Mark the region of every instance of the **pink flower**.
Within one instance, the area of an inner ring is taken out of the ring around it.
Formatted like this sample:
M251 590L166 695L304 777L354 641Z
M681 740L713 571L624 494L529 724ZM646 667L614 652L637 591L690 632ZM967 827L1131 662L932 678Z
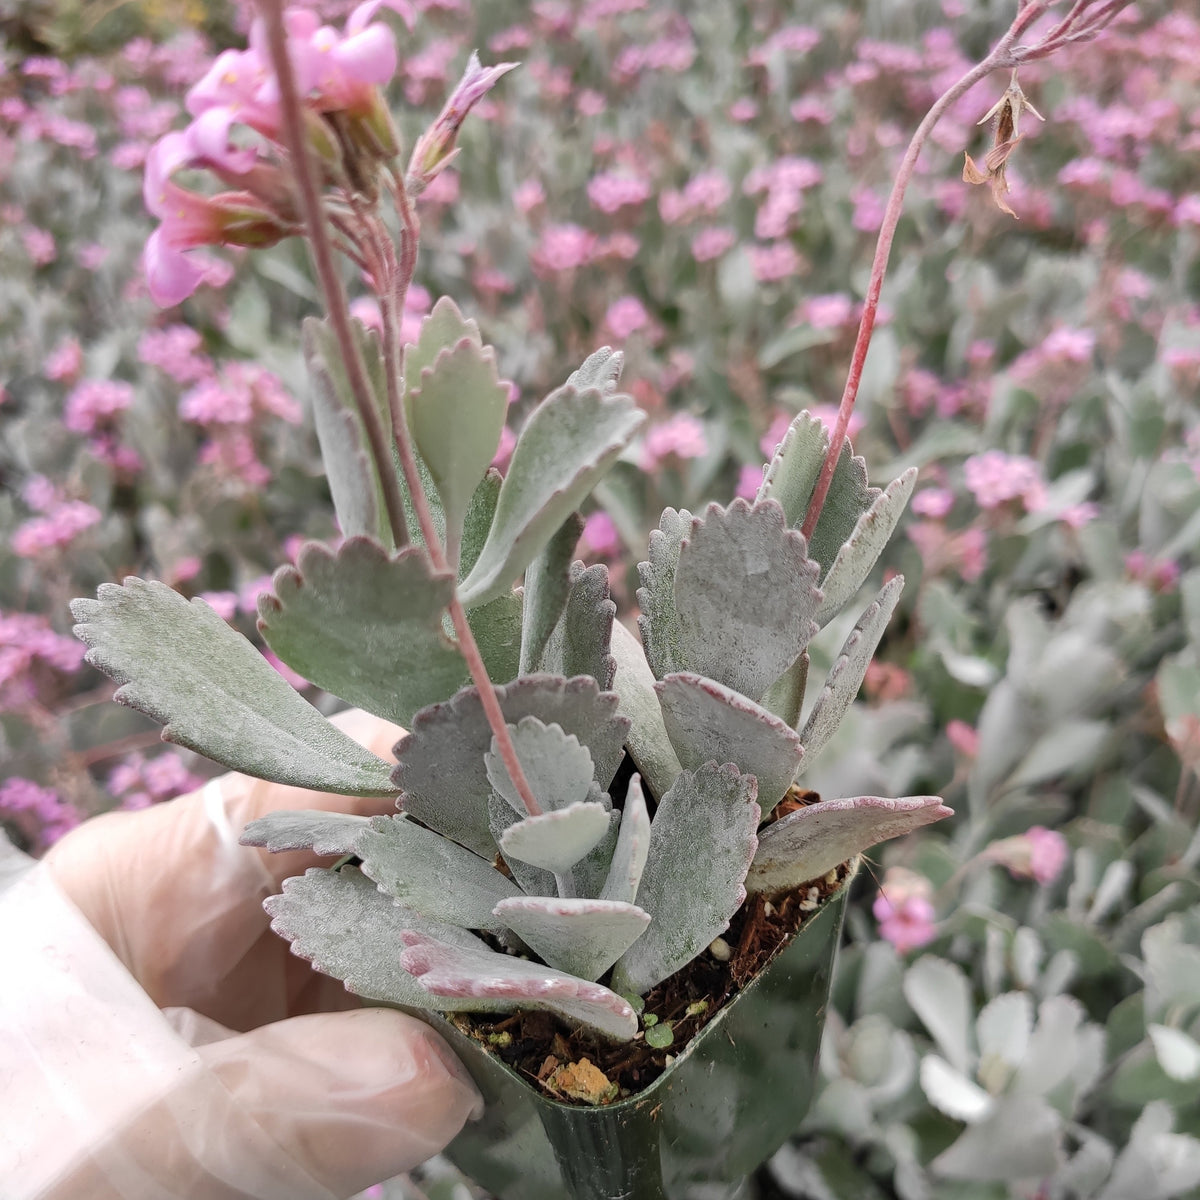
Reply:
M198 331L184 324L175 324L159 329L148 330L138 341L138 357L144 363L158 368L180 384L193 383L211 376L214 369L211 361L202 351L202 338Z
M84 434L95 433L132 405L134 393L131 385L120 381L98 380L86 380L77 385L68 398L64 415L64 425L71 431Z
M605 323L617 341L624 341L634 333L648 328L651 323L650 317L641 301L635 297L626 295L620 298L608 307L605 317Z
M950 512L954 502L954 494L948 489L936 487L922 489L914 495L910 506L913 513L917 515L938 519L942 519Z
M544 203L546 198L544 189L539 181L530 179L524 182L516 189L513 196L514 202L521 212L526 214Z
M605 511L597 511L586 517L582 537L587 547L596 555L602 557L614 557L620 552L621 542L617 529L611 517Z
M691 252L697 262L706 262L721 257L734 245L737 239L735 231L727 226L712 226L699 231L693 238L691 244Z
M74 338L66 338L48 357L43 367L43 374L48 380L63 381L71 381L77 377L81 369L83 356L79 342Z
M644 470L651 470L663 459L672 455L681 458L698 458L707 453L708 445L703 423L697 418L687 413L677 413L666 421L651 428L644 438L642 450L642 465Z
M763 480L763 466L748 464L741 466L735 492L736 497L752 500L756 497Z
M904 954L927 944L936 937L936 913L932 901L933 889L929 879L905 868L892 867L887 870L872 909L879 926L880 935L894 946L899 953Z
M47 515L29 520L19 526L13 535L11 544L13 550L18 556L30 558L44 552L60 549L70 544L81 533L100 522L102 515L98 509L84 501L67 501L53 508Z
M1042 886L1050 884L1058 877L1069 856L1069 849L1065 839L1059 832L1035 825L1022 834L992 842L982 853L982 857L1003 866L1017 879L1032 879Z
M1044 498L1044 488L1038 464L1026 456L1009 455L1000 450L990 450L968 458L964 463L964 477L967 488L971 491L978 505L984 509L994 509L1014 499L1021 499L1029 512L1039 507Z
M752 268L755 278L762 283L777 282L796 274L800 268L800 257L790 242L780 241L768 245L751 247Z
M945 732L947 739L958 754L967 759L974 759L978 752L979 742L978 732L969 724L956 718L948 721Z
M571 270L584 265L589 261L596 242L596 235L575 224L547 225L533 254L535 264L541 271L552 272Z
M651 194L650 184L643 178L619 172L607 172L593 177L586 190L591 204L605 214L614 214L622 208L643 203Z
M808 324L818 329L835 329L844 325L853 318L855 305L851 297L843 293L836 293L809 297L799 305L798 314Z

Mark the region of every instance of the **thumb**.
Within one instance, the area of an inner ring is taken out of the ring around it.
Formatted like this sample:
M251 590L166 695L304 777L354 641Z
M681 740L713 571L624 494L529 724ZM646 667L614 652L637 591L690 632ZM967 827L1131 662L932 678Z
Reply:
M444 1148L469 1118L479 1116L483 1101L469 1076L442 1038L424 1022L392 1010L376 1008L292 1018L200 1047L198 1053L231 1094L237 1105L298 1168L340 1198L409 1170Z

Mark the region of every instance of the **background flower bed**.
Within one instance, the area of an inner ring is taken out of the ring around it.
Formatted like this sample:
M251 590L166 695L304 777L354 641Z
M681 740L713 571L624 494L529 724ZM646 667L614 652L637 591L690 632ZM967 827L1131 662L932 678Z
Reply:
M757 1185L763 1196L1181 1196L1200 1185L1200 835L1200 570L1200 264L1200 8L1194 4L1130 8L1098 42L1023 72L1021 83L1045 117L1012 158L1014 222L959 179L964 149L977 157L988 135L974 126L1005 81L983 83L957 104L926 147L900 229L853 433L876 478L922 468L910 513L884 564L910 578L901 612L851 722L805 778L823 794L941 792L961 813L949 828L892 846L856 895L823 1057L824 1089L795 1142ZM709 7L595 0L581 4L429 3L403 54L396 102L409 141L441 103L469 51L524 62L464 128L463 176L448 170L422 200L426 241L411 318L447 292L478 318L516 389L510 423L599 343L622 344L649 430L602 489L584 544L632 600L632 568L663 505L688 506L757 486L760 466L794 411L837 401L892 167L925 108L1009 22L1008 4L831 5L802 24L779 2ZM136 260L152 223L140 204L140 164L150 143L181 119L180 98L214 43L182 28L184 9L120 6L101 24L68 4L7 22L0 108L1 529L0 688L5 758L0 817L22 843L40 849L89 812L155 802L192 787L205 765L158 747L158 729L116 707L70 635L66 599L133 572L203 595L248 635L264 573L298 538L335 536L305 399L296 329L316 297L301 246L288 243L240 262L212 257L207 287L166 315L149 304ZM204 31L218 46L247 14L231 11ZM831 655L847 631L834 623L816 649Z

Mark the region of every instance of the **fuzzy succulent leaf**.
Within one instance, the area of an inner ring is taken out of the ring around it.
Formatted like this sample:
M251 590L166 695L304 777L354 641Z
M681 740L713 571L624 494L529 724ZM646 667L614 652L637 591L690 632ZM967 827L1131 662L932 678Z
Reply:
M656 679L683 668L678 649L678 627L674 596L675 579L683 540L691 529L693 518L689 511L666 508L662 514L658 528L650 533L647 560L638 564L641 586L636 593L641 612L638 618L645 658Z
M459 579L463 578L473 567L484 545L494 517L503 475L494 468L489 468L478 485L467 509L464 525L458 570Z
M626 994L641 994L691 961L728 927L729 921L745 899L744 880L758 844L755 833L760 817L754 776L740 774L734 766L707 763L696 771L684 771L660 802L653 819L646 863L635 902L652 916L651 926L619 961L613 975L613 987Z
M824 625L851 600L861 587L886 547L910 499L917 477L917 467L908 469L878 495L869 509L862 514L848 540L842 545L821 584L824 598L815 618L819 625Z
M405 930L416 930L465 947L484 948L484 943L468 932L440 922L431 921L397 904L356 868L344 867L338 871L313 867L302 876L285 879L281 894L271 896L263 903L275 932L291 942L293 953L311 962L315 969L344 982L348 990L367 999L392 1004L431 1008L430 995L399 963L405 946L401 936Z
M977 1192L990 1183L1051 1177L1061 1165L1062 1120L1059 1114L1039 1096L1010 1094L999 1099L990 1115L966 1128L957 1140L933 1160L930 1167L937 1176L969 1181L968 1187ZM1138 1192L1121 1192L1116 1195L1134 1195Z
M815 880L879 842L904 835L920 827L954 814L937 797L927 796L893 799L868 796L825 801L800 808L761 830L758 849L746 880L747 891L775 893Z
M526 569L524 584L524 616L521 646L520 673L524 675L550 669L545 664L546 646L563 613L571 587L570 570L576 546L583 529L583 519L579 514L572 512Z
M608 568L600 563L585 568L580 561L570 565L569 589L564 610L546 645L541 670L568 677L589 674L606 690L611 687L616 667L611 651L611 641L617 607L610 597Z
M608 833L610 809L599 803L577 802L561 808L523 819L507 828L500 839L500 849L507 860L514 858L558 875L567 871L582 859Z
M518 887L476 854L405 817L375 817L356 842L356 851L362 861L362 871L386 893L423 916L465 928L496 931L502 927L491 912L499 901L521 893Z
M258 597L258 629L281 660L312 682L356 706L399 724L406 724L418 709L452 695L468 676L465 660L444 634L442 617L452 596L452 579L433 570L424 549L411 547L392 555L369 539L352 538L333 551L314 541L303 545L296 566L281 567L273 578L273 592Z
M406 413L412 437L438 489L449 533L454 541L460 537L470 501L497 451L507 412L509 389L499 379L493 348L479 346L467 335L450 347L442 349L418 377L407 375Z
M234 769L260 778L319 791L368 796L392 796L398 789L389 782L390 766L339 731L287 684L259 652L200 599L188 601L165 585L128 576L121 585L101 584L96 600L82 599L72 602L76 636L88 646L87 660L119 684L113 698L164 724L163 737Z
M483 605L470 609L466 615L489 677L496 684L508 683L518 677L523 612L521 595L513 590Z
M302 340L311 386L311 403L324 467L339 526L346 537L369 536L391 547L392 535L383 498L382 487L336 340L328 321L307 318L303 325ZM352 332L366 367L371 390L386 428L390 428L384 397L383 362L377 336L357 321L351 321Z
M627 748L652 795L658 797L666 793L682 769L665 728L661 707L654 689L655 677L635 636L619 621L614 621L611 648L616 666L612 687L620 698L620 713L630 720Z
M733 763L744 773L757 776L757 798L764 817L772 811L792 784L805 751L797 733L779 718L732 689L696 674L682 673L669 675L656 684L665 726L684 769L694 770L707 760Z
M804 536L787 528L781 506L769 500L754 506L739 498L726 509L713 503L693 524L680 549L673 590L678 668L713 679L757 702L776 679L795 662L817 629L814 616L822 596L816 585L818 565L808 558Z
M500 493L495 518L480 557L460 588L464 605L480 604L508 589L572 511L576 509L635 434L645 418L630 396L589 389L579 392L568 386L551 393L532 413L518 439Z
M543 811L554 811L579 803L586 798L593 782L594 768L590 753L573 734L568 734L557 724L546 724L534 716L525 716L517 724L508 727L513 746L533 796ZM491 786L519 812L524 814L525 806L499 754L495 737L484 759L486 773Z
M241 845L260 847L272 853L301 850L310 850L318 855L349 854L355 852L355 843L360 834L369 826L370 818L341 812L316 810L277 810L248 823L240 836Z
M396 745L397 764L392 776L402 792L402 807L423 823L489 859L496 848L489 828L488 799L492 792L484 759L493 736L476 689L466 688L446 703L432 706L413 717L411 732ZM594 763L594 777L602 790L609 785L621 758L629 721L617 715L617 696L601 692L595 680L584 676L572 680L533 674L496 689L505 721L515 725L525 716L536 716L545 723L555 723L586 746Z
M557 882L553 873L535 867L516 858L506 859L506 863L513 877L527 895L557 896ZM522 817L509 802L493 791L488 800L489 830L494 841L498 847L505 830L521 821Z
M431 367L440 352L455 345L465 338L481 349L483 342L477 323L472 319L465 318L455 302L444 295L434 305L431 311L422 321L416 344L407 344L404 349L403 367L406 391L417 387L423 371Z
M774 499L782 505L789 526L795 528L802 525L829 443L829 433L823 424L809 412L803 411L795 418L773 456L757 496L757 500ZM861 518L877 501L881 490L868 486L864 459L854 456L848 438L843 444L826 499L808 547L808 554L821 565L821 584L844 544L851 538Z
M593 352L576 371L569 376L566 384L581 392L593 387L605 394L611 394L616 391L624 365L624 354L620 351L614 351L611 347L605 346Z
M809 654L806 650L768 689L762 700L762 706L779 717L791 727L796 728L802 712L810 664Z
M926 954L918 959L905 974L902 986L904 997L935 1040L947 1061L959 1072L965 1074L971 1071L973 1054L972 1037L972 1019L974 1010L970 983L962 969L956 964L935 956Z
M923 1058L920 1068L921 1087L930 1103L940 1112L955 1119L971 1123L981 1121L995 1110L995 1099L987 1091L936 1054L929 1054Z
M608 874L599 898L603 900L631 903L635 901L647 858L651 831L651 825L639 777L635 774L630 780L621 814L619 831Z
M595 981L617 961L645 930L651 918L645 911L631 903L593 899L563 899L551 897L520 897L497 904L495 912L521 939L549 965L585 980Z
M475 1001L470 1008L510 1010L546 1009L615 1042L632 1040L639 1024L631 1004L609 989L527 960L485 950L467 949L418 933L407 933L403 936L408 948L401 956L401 966L420 980L422 986L438 1000Z
M570 871L570 885L576 897L592 899L598 898L608 877L619 834L621 812L615 808L608 812L609 826L602 838Z
M836 732L846 711L857 695L877 647L899 599L904 583L904 576L897 575L886 583L874 601L869 605L843 645L827 676L821 695L817 699L800 736L806 752L806 765L810 765L815 756Z

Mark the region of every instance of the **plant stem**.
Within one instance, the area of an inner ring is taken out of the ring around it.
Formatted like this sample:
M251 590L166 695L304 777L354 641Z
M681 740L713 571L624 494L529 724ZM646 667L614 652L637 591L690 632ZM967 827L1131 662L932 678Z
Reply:
M373 400L363 361L352 333L345 296L337 270L320 196L304 133L302 113L288 51L282 11L283 0L260 0L272 63L278 81L284 139L292 161L313 260L325 300L326 307L345 366L347 376L380 478L394 544L399 548L409 542L406 518L382 422Z
M905 193L926 140L948 107L983 78L997 70L1014 68L1027 61L1048 56L1063 45L1095 36L1130 0L1107 0L1085 25L1081 20L1093 0L1076 0L1068 14L1034 47L1018 47L1018 39L1050 6L1050 0L1027 0L1008 30L987 57L960 78L931 107L913 135L899 167L885 211L872 264L869 283L847 377L830 442L800 531L810 539L825 503L857 397L894 236L901 214Z

